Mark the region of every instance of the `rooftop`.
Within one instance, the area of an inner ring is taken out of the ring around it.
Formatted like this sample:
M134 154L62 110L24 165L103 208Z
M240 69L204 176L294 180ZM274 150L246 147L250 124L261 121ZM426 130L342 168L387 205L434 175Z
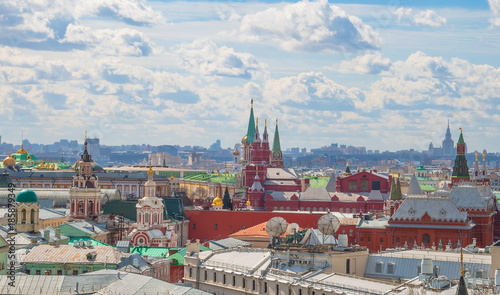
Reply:
M68 263L91 264L107 263L114 264L120 263L122 255L124 255L121 251L109 246L88 246L58 245L48 245L38 245L32 248L26 256L22 259L21 263ZM93 257L92 259L87 258L89 253L91 253Z

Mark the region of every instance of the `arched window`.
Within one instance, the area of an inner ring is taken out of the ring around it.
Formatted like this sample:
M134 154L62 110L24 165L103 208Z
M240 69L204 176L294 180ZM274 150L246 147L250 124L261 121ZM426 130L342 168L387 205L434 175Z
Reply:
M33 209L31 209L30 216L30 223L33 224L35 223L35 210Z
M22 209L21 212L21 223L26 223L26 209Z
M158 214L156 213L154 213L153 217L154 221L153 219L154 224L158 224Z
M149 213L145 213L144 216L144 222L145 224L149 224Z

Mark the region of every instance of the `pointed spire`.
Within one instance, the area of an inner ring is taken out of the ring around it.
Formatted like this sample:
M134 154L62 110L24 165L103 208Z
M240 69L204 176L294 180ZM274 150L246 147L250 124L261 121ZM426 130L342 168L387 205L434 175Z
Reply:
M463 250L464 249L460 248L460 278L456 293L456 295L468 295L468 292L467 287L464 280L465 270L463 260Z
M81 157L82 161L85 162L92 162L92 160L91 156L88 152L88 145L87 130L85 130L85 136L84 147L84 151Z
M401 194L399 178L396 181L396 178L393 178L391 184L390 196L390 200L401 200L402 198L402 194Z
M329 192L335 192L336 190L336 176L335 171L333 171L328 182L326 186L326 191Z
M268 142L268 138L267 125L267 119L265 119L264 129L263 138L262 142Z
M247 133L246 138L246 142L252 142L254 141L255 131L255 122L253 108L253 99L251 99L251 107L249 121Z
M258 118L256 118L255 133L254 138L254 142L261 142L260 135L258 127L259 123L258 122Z
M346 165L345 175L346 174L351 174L351 171L349 166L349 162L347 160Z
M273 145L272 150L273 153L280 153L282 152L281 149L279 134L278 125L278 119L276 119L276 125L275 129Z
M459 139L457 143L458 144L465 144L464 138L463 137L462 128L458 128L460 129L460 134Z
M409 184L407 195L419 195L423 194L423 193L417 178L415 174L413 174Z

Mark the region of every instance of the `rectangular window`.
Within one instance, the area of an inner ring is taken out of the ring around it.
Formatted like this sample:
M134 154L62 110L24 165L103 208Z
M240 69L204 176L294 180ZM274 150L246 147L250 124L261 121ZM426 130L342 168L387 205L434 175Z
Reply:
M36 270L35 273L36 275L40 275L41 273L41 271L40 270Z
M193 277L192 272L192 268L189 268L189 277L192 278Z
M73 270L72 274L74 275L78 275L78 270Z
M380 243L383 243L384 242L384 238L382 237L380 237L379 241L380 239Z
M214 224L214 230L218 230L218 224Z
M267 286L267 282L264 282L264 293L267 293L267 288L268 290Z
M62 270L57 270L57 275L62 275Z
M346 274L350 274L350 259L346 259Z
M382 273L383 267L383 263L381 262L377 262L375 266L375 272L378 273Z
M349 182L349 189L350 191L357 190L357 181L353 180L352 180L350 181Z
M387 267L387 273L390 274L394 274L395 268L395 264L393 263L389 263Z
M192 226L192 230L196 230L196 224L193 223Z
M256 289L256 283L254 279L252 282L252 290L255 291Z
M30 270L25 270L25 273L29 275L30 274Z
M235 286L236 284L236 278L234 275L232 278L232 285Z
M371 242L371 237L367 237L367 241L370 242Z
M364 191L368 191L369 189L369 180L367 179L362 179L360 183L360 190Z

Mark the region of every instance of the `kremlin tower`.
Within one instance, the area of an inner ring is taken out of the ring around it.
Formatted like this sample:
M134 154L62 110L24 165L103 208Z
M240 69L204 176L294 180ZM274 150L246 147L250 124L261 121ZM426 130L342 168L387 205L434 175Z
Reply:
M245 202L250 201L250 206L256 210L266 210L265 200L267 194L272 199L269 195L274 192L296 192L303 191L309 184L303 185L293 170L284 168L283 159L278 128L278 121L276 124L272 149L270 149L269 138L267 127L267 120L265 120L264 129L262 139L259 131L258 120L254 119L253 101L252 99L247 133L242 139L241 144L242 156L241 160L242 166L242 179L245 190Z
M460 134L456 149L457 149L457 153L455 161L453 168L452 177L452 185L454 186L461 182L466 182L470 181L469 169L467 165L466 152L466 144L464 140L462 132L462 128L460 128Z

